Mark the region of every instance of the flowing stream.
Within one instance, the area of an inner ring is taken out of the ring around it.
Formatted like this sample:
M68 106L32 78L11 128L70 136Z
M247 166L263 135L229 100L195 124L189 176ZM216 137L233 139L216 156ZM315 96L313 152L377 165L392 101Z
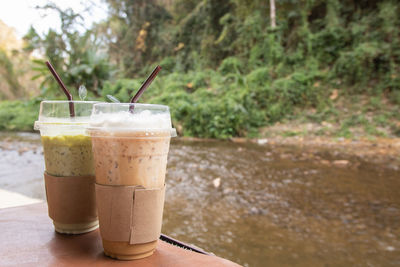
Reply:
M188 141L177 139L172 142L169 156L167 178L167 190L162 231L166 234L246 266L400 266L400 172L399 165L367 161L359 157L345 155L324 149L309 151L293 146L262 145L221 141ZM17 134L1 133L0 138L0 188L35 198L45 199L43 180L42 176L44 164L39 135L22 133ZM337 165L331 163L338 159L342 160Z

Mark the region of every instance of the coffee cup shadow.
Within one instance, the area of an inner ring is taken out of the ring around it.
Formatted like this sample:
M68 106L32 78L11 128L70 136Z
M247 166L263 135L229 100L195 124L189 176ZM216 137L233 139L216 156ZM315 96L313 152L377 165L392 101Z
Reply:
M77 235L72 235L60 234L54 231L53 237L46 246L50 251L51 255L55 258L53 263L61 264L65 259L65 263L71 264L75 263L79 265L84 264L89 264L95 261L106 257L103 252L100 235L98 230L96 230L91 232L83 234ZM51 261L49 265L52 265Z

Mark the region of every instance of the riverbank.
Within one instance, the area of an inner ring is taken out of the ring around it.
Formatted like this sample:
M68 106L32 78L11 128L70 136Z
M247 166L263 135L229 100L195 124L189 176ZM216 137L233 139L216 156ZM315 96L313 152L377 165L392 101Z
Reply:
M240 144L251 143L267 147L273 150L276 148L280 149L280 158L290 158L291 156L284 150L285 146L289 151L293 149L301 150L299 160L312 160L322 165L342 168L351 167L353 168L358 166L360 161L373 164L379 164L389 169L397 171L400 170L400 138L367 138L347 139L342 137L294 136L281 136L277 135L266 138L255 138L251 139L243 138L231 138L229 141ZM220 140L214 139L207 139L187 137L182 137L178 139L185 141L208 142L217 142ZM331 160L325 158L320 154L329 154ZM353 162L347 159L352 157L355 158Z
M165 92L157 82L151 92L147 92L150 96L147 102L170 105L173 123L180 136L188 136L204 138L208 137L222 139L228 139L234 137L261 138L290 137L318 138L323 137L334 138L344 138L349 140L391 138L400 138L400 115L399 111L400 99L396 103L387 96L347 95L335 89L330 95L326 96L325 104L318 108L295 108L292 112L287 111L274 123L268 123L269 115L255 106L250 106L245 109L240 109L239 114L236 109L228 110L224 103L219 103L218 107L206 106L200 111L195 103L205 103L209 101L201 95L197 97L193 94L185 93L187 97L185 101L181 99L172 97L167 100L163 98L151 97L152 94L158 95L157 91ZM33 124L38 116L40 99L25 101L20 100L8 101L0 101L0 131L33 131ZM181 82L183 86L194 77L189 76L186 80ZM251 115L257 110L261 112L257 118ZM257 121L254 125L248 124L249 119ZM105 91L106 94L113 94L119 96L113 91ZM107 101L107 99L96 98L100 101Z

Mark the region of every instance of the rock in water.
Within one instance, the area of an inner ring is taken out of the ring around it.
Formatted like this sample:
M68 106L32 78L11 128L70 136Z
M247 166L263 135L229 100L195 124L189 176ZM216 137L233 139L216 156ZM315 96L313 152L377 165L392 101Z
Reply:
M219 188L221 181L221 179L219 178L217 178L213 180L213 184L215 188Z
M268 139L258 139L257 142L259 145L264 145L268 143Z
M333 165L337 167L346 167L348 166L350 162L347 160L335 160L334 162L333 160Z

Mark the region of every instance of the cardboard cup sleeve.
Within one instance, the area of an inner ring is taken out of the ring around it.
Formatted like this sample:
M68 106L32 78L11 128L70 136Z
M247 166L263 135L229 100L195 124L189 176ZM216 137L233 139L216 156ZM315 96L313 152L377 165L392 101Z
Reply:
M154 241L159 238L161 231L163 209L164 205L165 189L165 184L163 188L147 189L141 186L116 186L95 184L97 202L100 227L100 231L102 238L109 241L128 242L132 245L146 243Z
M49 217L55 221L60 223L71 224L75 224L91 222L97 220L97 215L95 193L95 187L94 189L95 180L95 176L85 176L59 177L50 175L45 172L44 174L46 194L48 206Z

